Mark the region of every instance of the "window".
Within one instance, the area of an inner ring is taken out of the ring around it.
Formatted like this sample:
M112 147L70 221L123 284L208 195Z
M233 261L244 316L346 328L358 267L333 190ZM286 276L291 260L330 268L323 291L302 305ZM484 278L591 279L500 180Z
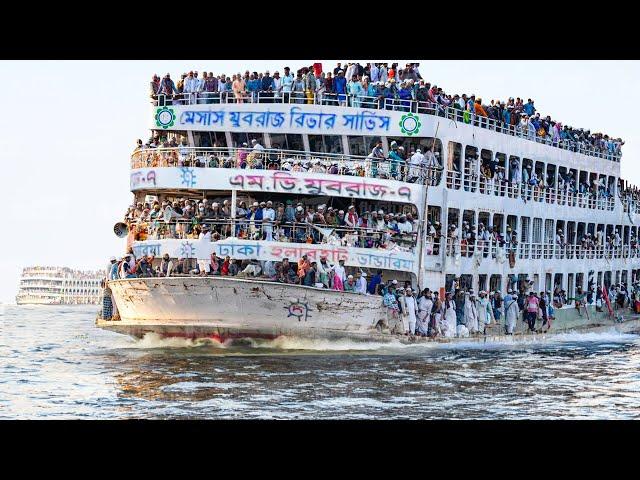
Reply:
M459 143L453 142L449 142L448 154L447 163L447 169L450 171L455 171L460 172L461 168L460 159L461 161L462 145Z
M542 219L540 218L534 218L533 223L533 232L532 243L542 243Z
M356 156L367 156L371 151L377 142L380 141L380 137L374 136L348 136L349 154ZM389 143L392 141L389 139ZM399 145L401 145L399 141Z
M530 219L529 217L522 217L521 237L520 240L522 242L527 242L529 241Z
M255 139L263 146L265 145L264 136L262 133L248 132L232 132L231 135L232 137L233 147L241 147L244 142L247 146L251 147L251 140Z
M337 135L309 135L309 139L310 151L315 152L343 154L342 137Z
M487 275L485 274L479 274L478 277L478 291L486 291L487 289Z
M302 135L298 134L270 134L271 148L276 149L289 150L300 151L304 151L304 146L303 142Z
M494 274L490 276L489 285L489 290L492 291L497 291L497 292L501 291L502 285L501 279L501 275L498 275Z
M216 146L217 147L226 147L227 143L226 136L224 132L193 132L194 142L196 147L208 148Z

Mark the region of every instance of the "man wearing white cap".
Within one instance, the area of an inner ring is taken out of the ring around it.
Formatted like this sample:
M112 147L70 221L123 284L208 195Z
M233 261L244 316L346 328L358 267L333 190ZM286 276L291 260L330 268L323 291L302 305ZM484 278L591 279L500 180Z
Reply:
M479 321L479 327L481 326L483 328L483 332L486 333L486 325L491 324L494 320L493 313L490 304L489 300L486 295L486 291L479 291L479 298L476 303Z
M346 272L344 266L344 260L340 258L339 264L334 266L334 279L333 284L335 290L343 290L345 286L343 286L346 279Z
M406 315L407 316L403 316L403 320L405 317L408 323L404 325L405 327L405 334L415 335L415 333L417 318L417 304L411 288L406 288L405 293Z
M273 223L275 220L275 212L272 206L272 201L268 201L266 204L266 208L263 209L263 230L265 233L267 241L273 241Z
M478 318L478 310L477 310L475 293L471 290L465 294L464 313L464 323L471 334L475 333L479 331Z
M410 174L409 182L415 182L419 178L421 178L421 171L422 171L421 167L424 161L425 163L425 158L420 149L418 148L415 152L410 159Z
M115 256L110 257L110 262L106 270L107 274L106 280L113 280L118 278L117 273L118 271L117 260Z
M508 335L512 335L516 326L517 321L520 311L517 300L518 299L516 291L509 291L504 299L505 317L505 333Z
M344 281L344 291L347 292L356 292L357 285L353 275L351 275L351 274L347 276L347 279L345 283Z
M367 294L367 288L366 273L364 272L358 272L357 275L356 283L355 292L359 294Z

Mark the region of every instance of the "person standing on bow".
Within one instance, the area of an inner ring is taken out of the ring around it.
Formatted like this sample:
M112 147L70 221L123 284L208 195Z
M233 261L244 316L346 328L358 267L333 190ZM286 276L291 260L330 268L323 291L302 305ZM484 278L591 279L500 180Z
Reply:
M493 312L488 298L485 291L479 291L479 298L476 303L479 322L479 327L483 327L483 334L486 334L486 326L494 322Z

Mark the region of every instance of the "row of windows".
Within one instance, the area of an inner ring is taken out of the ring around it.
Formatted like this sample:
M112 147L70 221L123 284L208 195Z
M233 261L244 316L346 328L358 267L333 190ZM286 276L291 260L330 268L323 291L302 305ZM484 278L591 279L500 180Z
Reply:
M553 293L556 289L566 291L566 298L573 298L579 286L585 292L591 287L600 288L623 283L628 285L640 279L640 270L633 270L595 271L568 273L545 273L544 278L537 274L530 275L526 273L504 275L495 275L479 274L475 276L471 274L462 274L459 278L459 287L464 290L472 289L476 291L484 290L497 291L504 293L508 290L516 290L522 293L546 291ZM448 273L445 277L445 290L450 292L456 275Z
M534 217L511 215L472 210L463 210L461 215L459 209L449 208L447 214L447 225L455 225L460 229L464 221L477 228L481 222L487 229L490 225L499 233L505 234L508 226L511 232L518 232L518 240L522 242L543 243L553 242L559 228L565 237L565 241L576 243L580 241L587 233L594 237L598 231L602 231L605 237L612 236L618 231L624 244L629 243L631 238L638 236L638 227L628 225L579 222L566 220L546 219ZM444 221L441 217L441 207L429 205L427 219L433 223Z
M462 144L454 142L449 142L447 162L447 170L454 172L488 176L493 177L501 170L506 180L522 179L526 175L536 174L537 178L544 180L545 185L552 187L557 187L559 177L572 178L577 184L588 183L590 187L597 181L601 182L613 193L615 187L616 177L582 170L578 171L562 166L558 167L554 164L511 155L498 152L494 154L491 150L481 149L467 144L464 148L464 158ZM455 184L450 180L449 188L460 188L459 183ZM475 186L472 186L472 191L475 191ZM570 169L574 171L569 174Z
M424 137L419 138L403 137L356 136L289 134L269 134L254 132L193 132L194 146L203 148L216 147L241 147L245 142L249 147L254 138L263 146L277 149L306 151L305 142L308 142L308 150L313 152L359 156L367 156L372 150L377 142L381 140L383 144L383 149L388 153L388 146L395 141L398 145L403 147L408 156L412 150L420 148L423 152L433 147L434 138ZM178 141L186 137L187 132L163 132L169 139L174 138ZM437 138L434 152L442 155L442 142Z

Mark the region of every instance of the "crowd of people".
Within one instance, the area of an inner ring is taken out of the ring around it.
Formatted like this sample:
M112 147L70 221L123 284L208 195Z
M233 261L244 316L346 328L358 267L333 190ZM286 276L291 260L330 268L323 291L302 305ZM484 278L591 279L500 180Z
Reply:
M597 312L602 312L605 306L617 311L627 308L640 314L640 282L634 282L629 290L624 282L601 290L591 283L585 293L579 286L573 298L567 298L566 291L557 286L552 291L533 292L528 284L508 289L504 296L498 291L479 291L477 296L473 289L461 287L458 277L442 298L438 291L427 288L420 290L407 280L400 284L397 279L385 279L383 270L379 270L368 280L366 272L358 268L345 266L344 259L334 263L322 255L319 261L311 260L305 255L296 262L283 257L282 261L235 260L227 256L223 258L213 253L208 261L183 258L173 260L166 253L154 268L154 255L146 255L136 259L131 247L121 259L111 257L107 280L130 278L165 277L176 275L224 276L255 279L380 297L386 316L376 326L380 331L399 335L448 338L503 333L511 336L518 328L518 320L523 321L521 330L540 333L548 331L552 326L556 310L572 304L580 316L585 316L585 305L595 306ZM111 315L113 307L111 292L105 283L103 313Z
M640 189L634 185L627 184L625 183L623 188L620 189L620 197L626 212L640 213Z
M455 224L449 224L447 239L447 255L454 255L458 253L462 256L470 257L477 253L487 257L492 251L491 246L503 249L506 255L515 255L519 244L518 233L510 226L506 226L506 232L502 233L497 227L489 225L485 226L483 222L479 222L477 226L470 221L463 221L460 228ZM570 246L580 246L579 253L580 258L592 257L598 254L609 256L621 253L622 248L625 244L618 228L606 235L602 228L598 229L593 235L589 232L584 232L580 235L575 235L575 241L567 238L563 229L558 228L554 237L543 241L540 245L554 246L557 256L565 253ZM442 237L439 225L429 225L429 235L432 239L427 238L427 242L439 243L438 239ZM638 245L637 238L632 232L629 237L630 254L635 256L638 252ZM497 252L491 253L495 257Z
M168 72L162 79L154 74L150 83L150 97L157 103L160 95L167 103L215 103L223 101L245 102L279 102L316 103L333 105L422 111L428 109L441 116L450 116L459 121L476 124L506 132L516 132L530 139L567 147L575 150L590 150L612 159L619 157L624 143L621 139L587 129L570 127L538 113L533 99L509 97L507 101L491 99L488 103L475 95L446 93L442 88L425 81L419 70L419 63L407 63L404 68L396 63L370 63L346 62L324 72L321 62L297 69L295 76L290 67L284 67L282 77L278 70L271 76L270 72L247 71L229 76L205 71L199 79L197 71L184 72L176 83Z
M285 201L238 201L233 219L231 202L228 198L218 202L211 202L206 198L197 200L181 198L170 201L139 202L129 207L124 219L132 232L135 240L145 240L149 238L186 238L215 241L230 237L243 239L315 244L325 243L330 245L391 250L412 250L416 243L418 222L412 213L383 211L371 204L357 200L343 208L329 206L325 204L315 205L289 199ZM366 208L362 205L372 205L374 208Z
M157 134L144 143L138 138L134 154L133 168L145 167L172 166L182 167L186 166L220 168L261 169L357 176L400 180L408 182L435 185L439 184L442 167L438 152L434 152L433 146L423 152L420 148L412 148L407 151L395 141L390 142L388 156L384 153L382 141L378 140L374 145L369 155L359 161L344 161L321 159L301 160L282 153L277 148L266 150L257 139L251 139L251 147L245 142L235 149L219 148L210 152L204 151L196 152L189 148L185 138L179 142L174 138L161 137ZM156 155L154 149L162 149Z
M606 199L614 197L610 185L606 184L604 177L578 180L575 170L559 171L556 182L553 172L536 171L530 162L521 169L518 159L512 158L510 165L508 179L505 168L497 158L483 160L480 166L480 175L483 180L482 189L493 186L498 187L508 184L529 187L522 189L522 196L525 202L533 197L537 197L542 200L544 193L547 189L556 189L560 193L575 195L579 193L582 199ZM468 159L468 173L474 172L473 159ZM466 181L463 188L468 191L472 186L472 182ZM455 162L453 166L453 172L460 172Z

